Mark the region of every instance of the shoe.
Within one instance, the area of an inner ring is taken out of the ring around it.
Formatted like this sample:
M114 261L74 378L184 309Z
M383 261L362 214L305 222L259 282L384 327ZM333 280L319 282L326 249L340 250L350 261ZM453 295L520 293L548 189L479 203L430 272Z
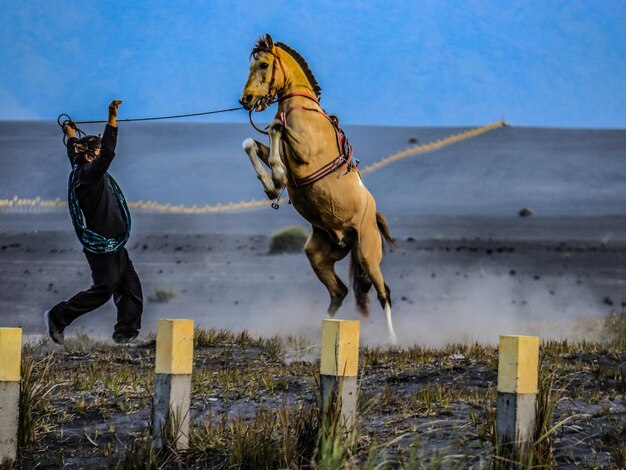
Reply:
M64 335L63 331L58 329L54 324L50 316L50 308L44 312L43 317L45 327L48 335L53 342L60 345L64 345Z
M125 334L121 333L115 332L112 337L115 343L122 345L126 345L133 344L138 336L139 332L135 332L130 335Z

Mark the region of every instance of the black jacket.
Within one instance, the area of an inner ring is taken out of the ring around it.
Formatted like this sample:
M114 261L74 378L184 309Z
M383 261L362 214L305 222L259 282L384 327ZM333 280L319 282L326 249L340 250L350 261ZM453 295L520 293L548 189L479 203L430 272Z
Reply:
M126 225L121 207L110 183L105 175L114 157L117 138L117 128L107 125L103 134L100 154L90 163L77 162L79 166L77 172L74 186L80 207L84 215L87 228L107 238L117 237L125 233ZM72 165L77 155L74 151L74 144L78 139L70 138L67 143L68 157Z

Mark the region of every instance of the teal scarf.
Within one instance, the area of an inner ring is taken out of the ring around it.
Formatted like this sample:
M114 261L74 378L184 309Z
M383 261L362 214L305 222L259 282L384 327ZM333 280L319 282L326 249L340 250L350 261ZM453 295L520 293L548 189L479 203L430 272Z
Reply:
M131 218L127 203L123 194L120 188L114 179L107 172L104 177L108 178L122 210L126 225L126 231L123 235L113 238L107 238L90 230L85 226L83 214L78 202L74 186L78 165L74 165L68 181L68 206L73 225L77 236L80 242L87 251L97 254L105 254L114 252L123 247L129 238L131 227Z

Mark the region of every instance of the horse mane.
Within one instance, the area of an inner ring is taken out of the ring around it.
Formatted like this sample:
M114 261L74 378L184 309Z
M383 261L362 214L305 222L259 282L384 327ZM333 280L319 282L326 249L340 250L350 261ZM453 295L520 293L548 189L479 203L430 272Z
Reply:
M321 93L322 89L305 59L295 50L289 46L278 41L275 45L280 48L284 50L293 57L294 60L296 61L303 71L306 77L311 84L313 90L319 102L321 98Z
M273 46L279 47L293 57L293 58L301 68L312 87L314 93L319 101L321 97L321 87L318 82L305 59L295 50L286 44L279 42L273 43L271 39L268 35L266 35L259 38L250 55L251 58L256 58L259 53L263 52L271 54Z
M254 46L250 55L250 58L257 58L258 54L262 52L270 53L271 55L272 51L273 43L271 43L271 38L267 35L259 37L255 46Z

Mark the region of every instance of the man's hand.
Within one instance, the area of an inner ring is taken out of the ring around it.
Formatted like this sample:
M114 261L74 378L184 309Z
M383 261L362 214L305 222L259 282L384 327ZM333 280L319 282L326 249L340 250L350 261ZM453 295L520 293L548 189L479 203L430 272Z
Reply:
M68 138L77 138L76 134L75 125L72 121L69 122L63 126L63 131Z
M116 127L116 121L118 113L118 110L119 106L124 102L121 100L113 100L109 106L108 125L113 126L111 127Z

